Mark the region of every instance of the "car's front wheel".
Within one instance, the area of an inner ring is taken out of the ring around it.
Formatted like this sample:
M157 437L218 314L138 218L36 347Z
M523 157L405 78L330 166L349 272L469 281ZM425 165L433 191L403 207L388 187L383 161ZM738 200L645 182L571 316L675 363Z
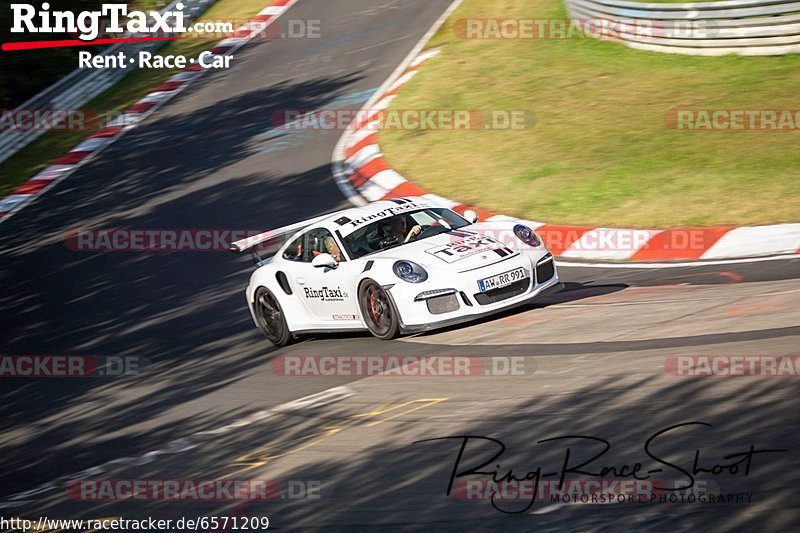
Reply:
M366 280L359 289L359 305L366 324L372 335L380 339L387 340L397 337L399 333L399 316L387 293L382 287L372 280Z
M290 342L291 338L291 333L288 327L281 307L273 293L264 287L260 287L255 293L254 304L254 312L259 327L271 343L278 347L284 346Z

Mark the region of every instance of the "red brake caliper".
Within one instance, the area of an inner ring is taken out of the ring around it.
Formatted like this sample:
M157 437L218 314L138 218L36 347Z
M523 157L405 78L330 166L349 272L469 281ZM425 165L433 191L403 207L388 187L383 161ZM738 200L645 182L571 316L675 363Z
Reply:
M373 317L377 323L378 320L379 322L379 314L377 308L376 309L377 299L375 293L376 292L371 292L369 297L370 303L370 307Z

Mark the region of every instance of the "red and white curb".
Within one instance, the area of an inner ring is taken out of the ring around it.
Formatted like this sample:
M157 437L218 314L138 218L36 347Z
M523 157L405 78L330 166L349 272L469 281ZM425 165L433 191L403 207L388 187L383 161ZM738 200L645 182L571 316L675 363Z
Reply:
M561 225L530 221L524 221L538 232L555 256L582 260L635 261L690 260L709 260L800 253L800 223L759 226L733 227L705 227L662 229L640 229ZM406 179L390 167L380 150L377 133L377 123L368 117L347 130L340 140L334 155L334 167L337 184L354 205L402 196L422 196L463 214L468 209L477 212L481 221L515 220L514 218L483 210L428 193ZM388 107L401 88L413 78L424 64L438 54L438 50L432 50L419 54L419 44L399 71L395 72L363 108L377 114Z
M194 80L203 75L207 71L196 62L168 79L153 91L133 104L120 116L106 124L53 163L45 168L0 201L0 223L6 220L89 161L108 146L120 138L157 109L184 89ZM218 42L210 51L215 56L229 56L255 37L266 35L265 29L299 0L274 0L249 21L236 29L233 35Z

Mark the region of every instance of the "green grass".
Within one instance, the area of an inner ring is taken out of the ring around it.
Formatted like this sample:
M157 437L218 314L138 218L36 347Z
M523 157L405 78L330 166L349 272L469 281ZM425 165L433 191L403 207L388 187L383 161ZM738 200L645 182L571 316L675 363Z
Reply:
M451 22L470 17L565 18L560 0L507 0L489 10L483 1L466 0L428 45L444 49L394 99L393 109L433 109L528 110L536 113L537 123L531 129L498 131L382 131L381 146L392 166L428 191L485 208L541 221L582 224L657 226L769 223L800 220L800 131L692 131L669 129L664 122L669 109L799 109L800 55L761 58L732 56L708 58L635 51L616 43L585 39L559 40L466 40L456 37Z
M82 131L72 132L64 131L53 131L45 134L9 159L0 164L0 199L72 148L92 132ZM122 111L133 103L147 94L180 69L135 69L117 84L94 99L84 107L102 116ZM269 0L218 0L199 20L236 21L240 24L249 19L269 4ZM156 53L163 55L184 55L188 57L195 57L221 39L220 35L208 34L195 38L170 42ZM147 0L139 5L158 4L152 0Z

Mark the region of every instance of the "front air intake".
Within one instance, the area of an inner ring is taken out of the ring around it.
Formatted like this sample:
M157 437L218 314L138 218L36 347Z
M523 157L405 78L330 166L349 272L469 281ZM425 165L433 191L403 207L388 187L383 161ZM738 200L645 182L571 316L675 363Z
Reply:
M431 314L441 314L458 310L460 306L456 294L447 294L445 295L433 297L426 299L427 308Z

